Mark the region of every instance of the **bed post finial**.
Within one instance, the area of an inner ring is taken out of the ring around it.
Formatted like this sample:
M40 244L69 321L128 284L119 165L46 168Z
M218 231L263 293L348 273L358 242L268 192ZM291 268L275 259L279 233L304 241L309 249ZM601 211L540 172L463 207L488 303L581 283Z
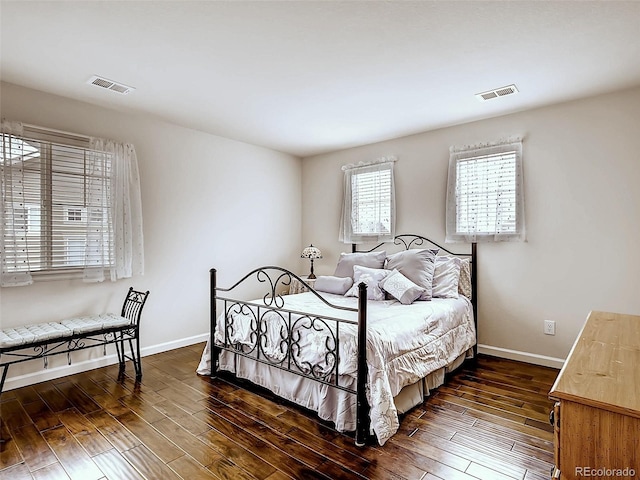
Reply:
M358 286L359 291L358 302L358 356L357 379L356 433L355 446L364 446L368 435L370 426L369 409L366 393L366 389L368 373L367 362L367 339L366 335L367 323L367 285L362 281Z

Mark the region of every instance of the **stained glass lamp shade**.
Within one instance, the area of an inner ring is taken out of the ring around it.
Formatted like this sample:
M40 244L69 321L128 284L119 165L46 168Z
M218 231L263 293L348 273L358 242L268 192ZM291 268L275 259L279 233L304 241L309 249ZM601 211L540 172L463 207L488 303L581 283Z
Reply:
M312 244L307 247L302 251L301 258L306 258L310 259L310 264L311 268L310 273L307 278L310 279L315 279L316 277L314 273L314 259L322 259L322 254L320 250L316 246L315 248Z

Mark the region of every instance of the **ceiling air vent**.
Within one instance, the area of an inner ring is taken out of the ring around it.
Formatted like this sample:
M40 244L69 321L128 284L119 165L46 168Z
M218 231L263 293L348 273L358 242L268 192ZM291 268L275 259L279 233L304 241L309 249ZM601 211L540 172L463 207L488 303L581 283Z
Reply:
M116 92L117 93L125 95L130 93L135 90L135 88L116 82L109 80L105 78L94 75L87 82L88 84Z
M476 94L476 96L480 101L484 101L513 94L518 93L518 90L515 85L511 85L502 87L496 89L481 93Z

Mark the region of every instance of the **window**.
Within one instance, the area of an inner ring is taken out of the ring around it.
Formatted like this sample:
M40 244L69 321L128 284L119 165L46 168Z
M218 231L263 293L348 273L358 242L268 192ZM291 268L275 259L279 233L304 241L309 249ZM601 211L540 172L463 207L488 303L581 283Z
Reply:
M65 253L66 261L68 266L77 266L81 267L85 265L86 253L86 238L82 236L74 236L72 237L65 237Z
M346 243L360 243L370 241L388 241L393 240L395 233L395 197L393 175L393 162L386 161L381 163L355 167L345 167L344 192L344 199L341 224L340 240Z
M27 235L36 235L36 236L41 234L41 211L39 205L31 205L27 204L25 207L26 215L26 231Z
M33 273L43 274L48 273L83 274L86 281L98 281L104 279L104 271L115 272L118 263L115 234L119 218L114 208L127 202L115 202L112 193L117 191L115 171L116 149L92 148L93 139L34 127L11 129L3 121L0 142L0 215L0 244L2 256L2 286L31 284ZM132 214L128 203L123 209L135 220L141 221L132 228L140 231L135 244L142 248L141 214ZM135 166L134 185L139 189L137 170ZM131 229L132 219L128 217L126 228ZM111 274L112 279L119 275Z
M486 147L470 148L452 152L450 157L447 199L447 241L503 241L524 240L524 207L522 177L522 143L518 141Z
M83 220L86 216L86 208L71 207L66 209L66 216L65 214L66 219L65 221L69 223L76 223L83 222Z
M12 273L25 270L27 263L29 272L57 271L87 266L84 251L90 237L95 237L98 231L101 258L100 265L108 267L113 264L113 232L110 223L87 222L86 209L90 207L110 211L110 192L111 156L90 151L88 138L54 135L33 131L20 136L2 134L2 147L3 193L5 208L4 225L5 243L4 254L6 271ZM69 237L74 239L73 248L69 248Z

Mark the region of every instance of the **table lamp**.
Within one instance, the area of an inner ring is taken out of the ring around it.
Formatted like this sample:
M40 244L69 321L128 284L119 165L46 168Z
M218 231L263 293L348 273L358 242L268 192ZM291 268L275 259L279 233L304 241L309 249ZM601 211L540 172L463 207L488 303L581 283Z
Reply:
M311 268L310 273L307 278L310 279L316 279L314 272L314 268L313 264L315 259L321 259L322 255L321 251L316 247L315 248L312 244L307 247L302 251L301 258L309 258L310 260Z

